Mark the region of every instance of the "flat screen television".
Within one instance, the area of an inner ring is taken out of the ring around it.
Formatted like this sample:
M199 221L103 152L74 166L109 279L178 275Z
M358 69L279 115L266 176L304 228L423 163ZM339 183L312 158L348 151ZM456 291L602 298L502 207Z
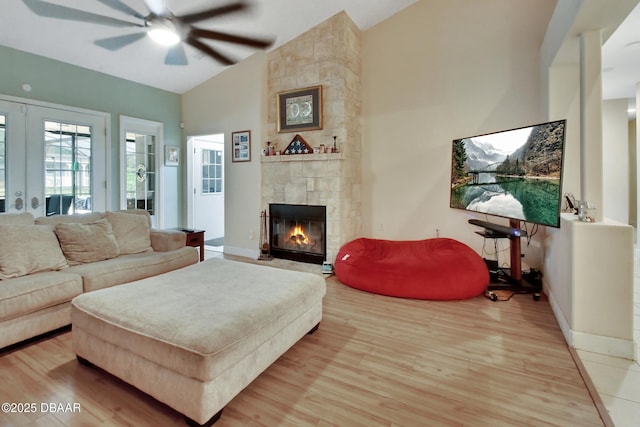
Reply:
M452 164L450 202L450 207L480 214L485 214L552 227L559 228L562 194L563 156L564 150L566 119L513 129L452 140Z

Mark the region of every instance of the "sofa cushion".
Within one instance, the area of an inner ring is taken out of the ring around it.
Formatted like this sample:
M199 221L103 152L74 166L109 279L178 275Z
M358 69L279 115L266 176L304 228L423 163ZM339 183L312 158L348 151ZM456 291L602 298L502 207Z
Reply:
M16 225L20 224L25 225L34 224L34 218L32 214L27 212L22 213L7 213L0 215L0 224L5 225Z
M44 271L58 270L67 267L67 263L58 243L52 227L45 225L0 225L0 274L0 280L13 278Z
M46 224L54 226L61 223L89 223L97 221L104 218L104 214L99 212L95 212L91 213L82 214L66 215L55 215L47 217L39 217L35 219L35 224Z
M0 321L16 318L67 302L76 296L82 294L82 278L76 274L70 274L66 271L63 272L44 272L27 276L15 278L5 285L0 285Z
M104 216L111 222L114 235L119 247L121 255L139 253L152 251L150 236L150 226L148 218L144 216L122 212L113 212L107 211Z
M151 244L154 251L161 252L168 252L179 249L185 246L186 242L186 235L184 232L176 230L162 230L152 229L150 234Z
M89 263L113 258L119 256L119 249L112 228L111 223L106 219L102 219L91 223L60 223L55 226L55 232L60 242L60 246L69 264L74 265L85 263Z
M151 217L148 211L144 209L121 209L123 210L115 211L116 212L131 214L143 216L147 221L150 227L151 225Z
M181 268L198 262L199 256L196 247L184 246L180 249L169 252L148 252L136 254L121 255L115 258L97 262L78 265L70 267L66 272L80 274L83 279L83 285L84 293L157 275Z

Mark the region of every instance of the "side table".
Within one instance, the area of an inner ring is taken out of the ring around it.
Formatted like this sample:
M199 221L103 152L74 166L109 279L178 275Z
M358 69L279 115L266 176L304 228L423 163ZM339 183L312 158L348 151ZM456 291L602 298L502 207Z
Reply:
M205 241L204 238L205 230L190 229L186 228L176 227L178 228L171 228L171 230L176 230L184 232L186 235L186 246L199 247L200 262L204 261Z

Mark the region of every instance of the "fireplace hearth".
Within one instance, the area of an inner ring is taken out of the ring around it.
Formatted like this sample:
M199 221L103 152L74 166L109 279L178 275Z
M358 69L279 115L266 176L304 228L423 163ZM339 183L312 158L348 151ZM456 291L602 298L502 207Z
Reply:
M316 264L322 264L326 257L326 206L282 204L269 204L269 240L272 257Z

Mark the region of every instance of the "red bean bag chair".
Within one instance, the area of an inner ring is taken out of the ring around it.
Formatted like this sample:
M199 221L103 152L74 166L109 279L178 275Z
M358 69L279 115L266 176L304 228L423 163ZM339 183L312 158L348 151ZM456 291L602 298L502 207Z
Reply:
M337 254L335 265L335 273L340 282L356 289L389 296L434 300L453 300L471 298L483 294L489 283L489 273L485 262L476 252L463 243L449 238L438 238L415 241L393 241L363 238L359 238L344 245Z

